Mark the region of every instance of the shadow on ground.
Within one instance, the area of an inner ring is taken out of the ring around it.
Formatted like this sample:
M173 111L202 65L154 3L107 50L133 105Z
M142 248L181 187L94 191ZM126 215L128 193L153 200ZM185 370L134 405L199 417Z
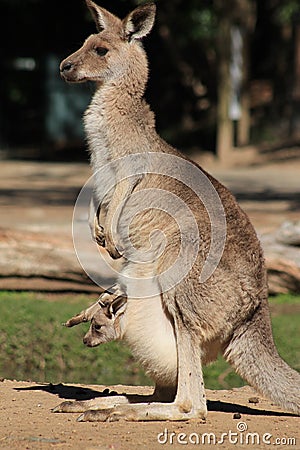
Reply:
M120 395L114 391L111 391L107 388L101 392L88 388L73 386L68 386L60 383L55 385L51 383L50 384L44 385L31 386L22 388L13 388L17 391L39 391L41 390L57 396L62 399L75 400L89 400L98 397L104 397ZM289 413L261 410L255 408L251 408L243 405L221 401L216 401L208 400L208 411L231 413L248 414L248 415L259 416L294 417L294 414ZM137 401L142 401L144 395L126 394L130 403L136 403Z

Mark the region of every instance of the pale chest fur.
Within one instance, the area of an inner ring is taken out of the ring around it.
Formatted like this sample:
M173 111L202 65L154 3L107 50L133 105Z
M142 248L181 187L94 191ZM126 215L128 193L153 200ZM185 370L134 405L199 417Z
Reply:
M94 195L95 206L102 205L102 209L107 207L111 200L118 182L128 181L124 193L129 192L143 174L148 172L147 158L142 158L137 155L142 153L146 155L148 151L154 151L157 145L157 135L155 131L153 114L143 100L135 101L126 91L125 87L122 89L113 85L105 85L98 89L95 93L91 103L86 112L84 118L85 131L87 137L93 174L93 180L95 188Z
M109 198L105 195L107 191L107 186L114 180L115 176L112 167L109 149L109 141L107 133L107 121L104 107L101 103L100 96L96 93L84 116L84 124L90 155L90 160L94 178L95 193L97 200L102 201L103 197L106 197L106 202L109 202Z

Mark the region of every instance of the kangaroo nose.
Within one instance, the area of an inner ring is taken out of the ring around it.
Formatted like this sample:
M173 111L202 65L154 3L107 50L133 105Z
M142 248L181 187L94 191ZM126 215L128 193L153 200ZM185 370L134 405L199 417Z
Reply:
M73 65L74 64L70 61L67 61L62 64L60 69L61 73L70 71L72 69Z

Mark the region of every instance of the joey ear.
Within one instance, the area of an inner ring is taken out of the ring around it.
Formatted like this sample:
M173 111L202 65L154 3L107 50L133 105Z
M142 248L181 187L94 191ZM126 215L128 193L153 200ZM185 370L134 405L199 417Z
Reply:
M107 28L111 24L116 22L116 20L120 20L118 18L105 9L101 7L96 4L91 0L86 0L87 7L88 7L96 24L98 31L100 32Z
M65 323L63 325L67 327L72 327L81 323L86 322L91 320L95 313L99 311L99 306L102 306L97 302L88 307L86 310L81 311L80 313L75 316L74 316Z
M109 308L110 311L112 315L116 315L119 311L120 314L122 306L126 305L127 299L127 297L125 296L119 296L115 299L114 299Z
M123 21L124 31L126 36L128 40L136 39L140 39L147 35L151 30L154 24L155 19L156 7L154 3L148 3L144 5L139 7L138 7L129 14Z

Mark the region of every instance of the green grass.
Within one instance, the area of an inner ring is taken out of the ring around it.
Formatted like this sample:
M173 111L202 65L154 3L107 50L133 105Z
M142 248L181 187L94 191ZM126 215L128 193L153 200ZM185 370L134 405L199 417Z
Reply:
M91 298L62 296L59 300L30 293L20 293L0 292L0 315L1 319L0 334L0 376L10 379L44 381L55 383L60 382L70 382L114 384L123 383L145 384L148 380L133 360L129 351L123 343L114 342L102 345L96 348L88 348L82 344L82 339L88 328L88 324L82 324L70 329L63 327L61 324L92 302Z
M99 384L151 384L149 380L133 360L130 351L123 343L113 342L90 349L83 345L82 338L88 328L88 324L82 324L70 329L64 327L60 324L94 301L91 297L79 296L46 296L41 294L27 293L0 292L0 376L5 378L57 383L61 382ZM269 299L274 313L272 320L275 341L279 352L284 359L293 367L300 371L300 308L300 296L285 295ZM216 389L243 386L244 382L221 357L216 362L204 369L205 383L207 388Z

